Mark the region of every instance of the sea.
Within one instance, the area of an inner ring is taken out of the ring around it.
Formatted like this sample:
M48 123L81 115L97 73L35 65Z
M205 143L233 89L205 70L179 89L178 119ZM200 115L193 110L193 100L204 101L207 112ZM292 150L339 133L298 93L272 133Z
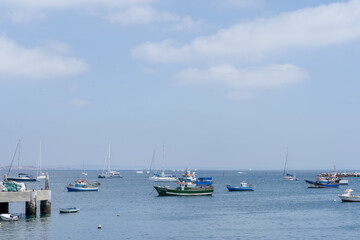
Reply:
M147 174L139 174L134 170L122 170L123 179L98 179L99 171L88 171L88 176L82 176L80 170L49 171L52 194L52 212L50 216L44 217L25 218L25 203L10 203L9 209L11 213L19 215L19 222L1 222L0 231L0 239L160 239L318 239L359 239L360 203L342 203L337 195L349 187L360 195L360 178L349 178L349 185L333 189L308 189L304 179L315 179L315 175L322 171L296 171L299 181L282 181L282 171L197 171L197 177L213 177L215 190L212 196L159 197L152 186L165 184L150 181ZM101 184L98 192L67 192L65 185L79 178L84 178L88 180L98 180ZM255 192L229 192L226 188L226 184L238 185L243 180L254 186ZM74 207L80 208L79 213L59 214L59 208ZM44 181L36 183L27 183L27 189L39 189L44 187ZM167 172L181 177L182 172ZM171 186L177 183L166 183Z

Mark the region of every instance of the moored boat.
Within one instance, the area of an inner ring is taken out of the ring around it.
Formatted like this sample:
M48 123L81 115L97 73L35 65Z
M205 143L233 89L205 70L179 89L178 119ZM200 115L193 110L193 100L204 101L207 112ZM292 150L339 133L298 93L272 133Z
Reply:
M226 186L229 191L254 191L253 186L250 184L249 186L246 182L242 182L241 181L240 186L235 186L227 184Z
M343 202L360 202L360 196L356 196L352 194L353 192L353 190L351 189L346 189L343 194L340 194L338 195L339 197L342 201Z
M5 221L16 221L18 220L18 216L10 214L0 214L1 219Z
M157 182L172 182L177 181L177 177L173 175L166 175L163 170L160 174L154 173L153 176L149 177L149 181L150 180Z
M79 179L81 180L74 180L75 184L68 184L66 187L69 192L74 192L91 191L98 191L98 185L96 184L91 184L87 183L87 181L83 179Z
M79 211L81 209L74 207L70 208L60 208L59 211L61 213L75 213Z
M305 180L306 184L307 182L308 188L338 188L340 186L339 183L333 182L325 183L321 183L323 182L317 181Z
M154 187L158 193L159 196L208 196L213 194L214 188L213 186L190 187L188 187L186 183L179 183L177 188L171 188L168 186L162 186L164 187L158 186L154 186Z

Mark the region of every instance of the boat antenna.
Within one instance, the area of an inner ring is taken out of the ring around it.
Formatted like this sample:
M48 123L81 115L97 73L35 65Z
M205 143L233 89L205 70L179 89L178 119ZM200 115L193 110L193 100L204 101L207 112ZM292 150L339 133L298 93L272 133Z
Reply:
M19 143L17 143L15 151L12 159L10 167L8 171L8 177L10 173L12 168L13 162L16 156L16 154L18 150L20 142L20 138L18 142Z
M111 139L109 142L109 146L108 161L108 172L110 172L110 166L111 152Z

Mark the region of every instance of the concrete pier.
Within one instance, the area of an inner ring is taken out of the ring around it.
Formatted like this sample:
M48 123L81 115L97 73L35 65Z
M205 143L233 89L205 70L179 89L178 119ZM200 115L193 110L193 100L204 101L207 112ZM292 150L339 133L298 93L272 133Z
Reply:
M51 214L51 191L49 188L49 177L47 173L45 183L45 190L28 190L16 192L0 192L0 213L9 213L9 202L25 202L25 212L26 216L36 216L37 210L37 202L40 201L40 214Z

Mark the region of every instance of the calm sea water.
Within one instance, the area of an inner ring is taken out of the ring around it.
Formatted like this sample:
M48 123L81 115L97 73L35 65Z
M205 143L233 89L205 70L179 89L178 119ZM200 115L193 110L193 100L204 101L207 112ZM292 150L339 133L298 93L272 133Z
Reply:
M88 180L100 180L99 192L67 192L65 188L66 184L81 176L80 171L50 171L50 187L52 191L52 213L50 217L26 219L24 215L25 211L24 203L10 203L10 212L20 214L20 220L16 222L2 222L0 229L0 239L255 239L285 239L358 238L360 222L360 203L342 203L337 195L349 187L353 189L360 195L360 178L349 178L349 186L342 186L338 189L308 189L303 179L314 179L314 175L319 172L309 171L296 172L300 181L293 182L281 181L281 171L253 171L240 174L236 171L225 171L225 177L222 171L197 171L198 177L213 177L215 190L213 196L189 197L158 197L153 188L154 182L149 181L147 174L137 174L133 171L121 171L124 179L97 179L98 171L89 171ZM255 192L228 192L224 184L237 184L243 180L255 186ZM59 214L59 208L76 206L81 209L78 213L70 214ZM44 186L44 182L27 184L29 189L34 188L38 189ZM103 226L101 230L97 228L99 224Z

